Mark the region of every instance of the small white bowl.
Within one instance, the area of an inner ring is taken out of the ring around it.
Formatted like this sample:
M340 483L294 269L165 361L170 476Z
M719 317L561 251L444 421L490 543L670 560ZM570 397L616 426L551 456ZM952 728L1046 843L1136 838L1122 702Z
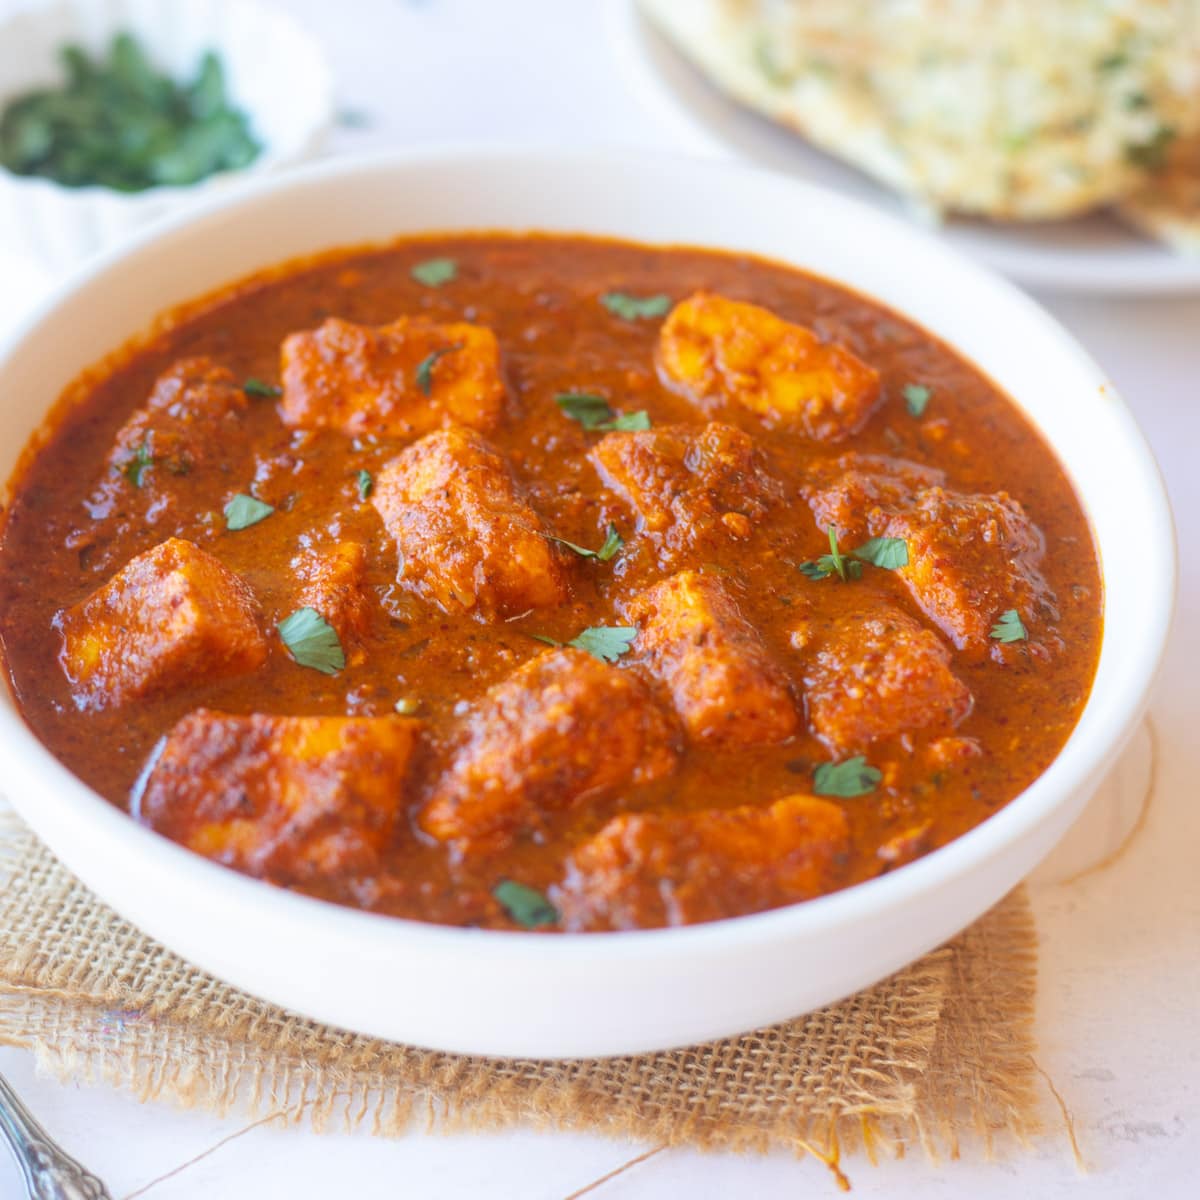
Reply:
M64 45L79 44L92 55L107 55L114 34L128 31L136 37L157 67L179 81L193 77L204 51L213 50L221 59L232 104L246 113L262 151L252 163L240 170L221 173L186 187L158 187L127 194L101 187L68 188L42 177L17 175L0 167L0 237L10 249L30 255L52 270L63 270L171 210L207 197L242 180L300 160L316 152L331 124L333 112L333 79L317 42L289 17L251 0L50 0L16 12L0 25L0 112L21 93L64 81L59 52Z
M764 255L846 284L912 318L966 356L1008 393L1057 452L1088 513L1100 549L1107 614L1094 688L1077 727L1056 760L1027 790L974 830L931 854L880 878L807 903L689 928L620 933L549 935L442 927L334 906L235 874L147 830L95 794L56 760L23 723L7 690L0 688L0 778L12 803L65 864L121 914L194 963L249 992L327 1023L398 1041L469 1053L539 1057L615 1054L686 1044L762 1026L828 1004L887 975L956 934L1004 895L1050 850L1082 810L1140 719L1168 634L1175 589L1175 553L1170 511L1158 471L1136 423L1102 372L1046 312L1016 289L896 219L829 191L743 167L664 156L489 149L399 154L325 164L267 182L147 233L80 272L30 322L0 362L0 480L9 479L20 454L70 380L171 307L294 256L416 233L471 229L579 232Z

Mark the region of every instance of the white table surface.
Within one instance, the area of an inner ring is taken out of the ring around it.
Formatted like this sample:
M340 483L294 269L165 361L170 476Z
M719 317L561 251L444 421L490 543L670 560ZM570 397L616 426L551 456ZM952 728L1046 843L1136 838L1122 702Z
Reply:
M1037 1056L1072 1110L1088 1173L1081 1174L1059 1137L990 1165L973 1159L932 1167L918 1154L874 1168L853 1160L846 1165L859 1196L999 1196L1145 1198L1194 1196L1200 1143L1200 847L1200 739L1195 731L1200 705L1200 297L1168 300L1047 299L1049 306L1099 358L1133 407L1158 454L1174 503L1182 555L1180 615L1153 709L1161 750L1155 801L1145 831L1117 865L1069 886L1042 883L1033 891L1041 942ZM286 0L324 40L340 80L341 104L370 115L370 128L338 133L336 151L454 139L621 144L678 149L677 131L662 128L628 96L593 0L378 0ZM396 1141L257 1125L139 1103L110 1089L38 1078L29 1053L4 1048L0 1065L52 1133L108 1181L115 1200L135 1194L166 1200L439 1197L558 1198L580 1188L648 1148L589 1136L524 1132L489 1136L412 1136ZM825 1167L784 1153L754 1158L674 1150L660 1154L595 1190L605 1200L663 1196L788 1198L836 1193ZM0 260L0 332L18 316L41 279L17 260ZM0 1150L0 1198L21 1196L18 1176ZM1142 570L1131 545L1127 569Z

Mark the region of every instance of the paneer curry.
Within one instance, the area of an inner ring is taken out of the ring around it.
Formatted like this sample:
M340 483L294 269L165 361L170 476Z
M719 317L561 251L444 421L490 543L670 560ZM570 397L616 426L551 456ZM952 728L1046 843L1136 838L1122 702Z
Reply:
M71 387L13 481L0 550L0 631L13 692L31 729L72 771L135 819L203 856L279 886L381 913L461 926L580 931L641 929L730 917L803 901L901 867L981 823L1033 781L1059 752L1089 696L1104 609L1095 545L1069 478L1014 404L944 344L881 305L782 265L733 254L558 236L480 234L405 241L287 264L178 311Z

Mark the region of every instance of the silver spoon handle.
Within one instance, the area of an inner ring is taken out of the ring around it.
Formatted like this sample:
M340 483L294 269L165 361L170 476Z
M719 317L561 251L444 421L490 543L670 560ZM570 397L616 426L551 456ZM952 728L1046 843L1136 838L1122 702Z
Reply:
M8 1142L24 1176L29 1200L112 1200L105 1185L58 1146L28 1110L4 1077L0 1074L0 1132Z

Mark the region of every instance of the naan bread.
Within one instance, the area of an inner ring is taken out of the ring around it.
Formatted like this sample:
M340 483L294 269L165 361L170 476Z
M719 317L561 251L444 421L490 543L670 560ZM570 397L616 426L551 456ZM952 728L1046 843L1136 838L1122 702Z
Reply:
M1200 137L1179 141L1170 149L1166 167L1145 186L1119 203L1116 209L1118 215L1134 228L1160 240L1173 249L1185 254L1200 255Z
M1169 140L1200 131L1200 0L640 0L647 16L720 87L926 207L1009 220L1065 218L1114 201L1138 188L1161 159Z

